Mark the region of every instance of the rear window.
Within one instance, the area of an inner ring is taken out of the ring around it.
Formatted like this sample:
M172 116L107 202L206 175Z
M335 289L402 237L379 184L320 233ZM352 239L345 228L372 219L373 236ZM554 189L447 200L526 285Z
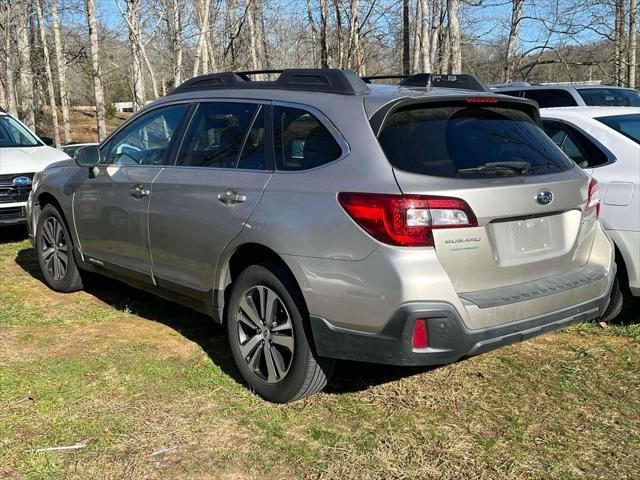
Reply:
M629 115L621 115L596 118L597 120L639 144L640 144L640 114L633 114Z
M457 106L437 107L418 107L412 106L395 112L387 120L379 137L380 143L389 161L395 168L414 173L434 176L456 178L540 175L565 171L573 167L573 163L524 112L503 108L485 108ZM501 165L514 165L518 168L492 168Z
M631 106L640 107L640 93L634 90L626 89L600 88L590 88L586 89L579 89L578 92L588 106Z

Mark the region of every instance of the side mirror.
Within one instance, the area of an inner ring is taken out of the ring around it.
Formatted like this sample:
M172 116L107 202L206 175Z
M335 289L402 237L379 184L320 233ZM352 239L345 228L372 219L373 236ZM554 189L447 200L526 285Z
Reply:
M77 165L81 167L87 167L91 168L97 166L100 162L100 153L97 145L91 145L80 148L75 152L74 159Z
M39 138L41 139L44 144L48 146L52 146L54 145L54 141L51 137L45 136L40 136Z

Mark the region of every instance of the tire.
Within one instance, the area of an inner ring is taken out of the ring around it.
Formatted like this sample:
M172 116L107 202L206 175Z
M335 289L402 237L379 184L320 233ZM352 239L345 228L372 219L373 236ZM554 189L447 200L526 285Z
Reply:
M619 284L619 280L616 276L611 292L609 304L604 312L600 318L600 322L610 323L616 319L621 312L623 308L624 300L624 296Z
M286 403L298 400L321 390L325 387L333 370L334 360L316 357L309 343L307 334L308 324L305 304L295 282L284 269L275 264L268 263L246 267L233 284L226 314L226 322L231 350L237 367L250 388L266 400L277 403ZM272 305L268 311L266 305Z
M66 293L74 292L83 289L83 282L73 254L73 246L72 239L64 219L56 207L50 204L44 207L39 218L36 233L36 252L41 271L46 284L55 291Z

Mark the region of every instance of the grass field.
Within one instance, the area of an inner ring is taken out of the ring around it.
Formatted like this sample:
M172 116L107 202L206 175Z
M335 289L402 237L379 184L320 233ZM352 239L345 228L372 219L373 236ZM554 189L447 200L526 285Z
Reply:
M199 314L114 282L105 281L85 292L67 295L51 292L41 282L35 257L22 229L0 230L0 478L130 479L179 478L460 478L637 478L640 471L640 325L599 326L588 323L451 365L433 369L392 368L366 364L340 363L335 378L325 392L288 406L266 404L243 386L231 359L223 330ZM41 451L37 449L81 445L73 450Z

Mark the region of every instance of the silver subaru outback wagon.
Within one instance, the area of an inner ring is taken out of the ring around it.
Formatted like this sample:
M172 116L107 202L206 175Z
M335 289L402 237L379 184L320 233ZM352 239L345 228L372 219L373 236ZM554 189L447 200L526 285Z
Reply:
M86 272L105 274L197 309L227 326L232 355L249 387L271 402L290 402L323 389L337 359L401 365L445 364L601 315L606 308L615 271L613 248L598 222L599 186L563 154L540 129L537 107L528 100L494 94L472 77L420 74L395 85L368 83L348 70L284 70L275 81L254 81L249 74L221 73L194 78L133 116L98 147L80 149L74 160L55 164L36 176L28 206L29 228L45 281L53 290L69 292L81 289Z

